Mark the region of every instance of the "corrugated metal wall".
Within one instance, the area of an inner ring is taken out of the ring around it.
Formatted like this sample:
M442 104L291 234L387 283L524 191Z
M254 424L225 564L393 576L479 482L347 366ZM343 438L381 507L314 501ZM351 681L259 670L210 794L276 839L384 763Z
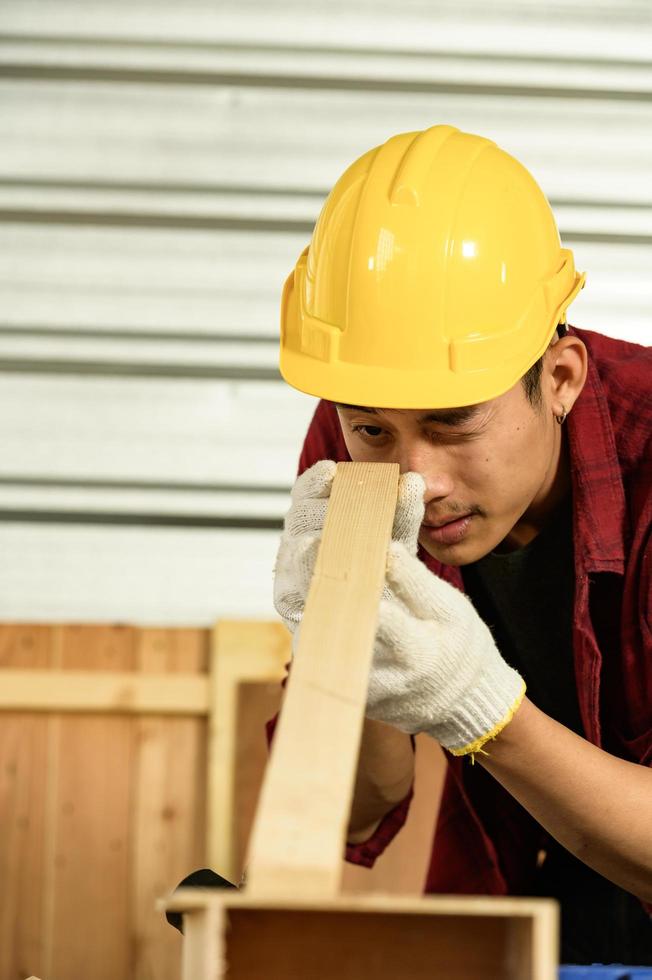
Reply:
M324 196L343 168L360 153L397 132L445 122L492 137L531 168L554 205L564 241L589 273L588 285L572 310L572 323L649 343L652 319L652 8L646 0L571 0L563 3L388 0L161 2L138 0L4 0L0 10L0 255L0 618L36 621L91 621L207 625L220 616L272 616L271 568L301 444L315 401L288 388L277 374L278 304L283 280L307 241Z

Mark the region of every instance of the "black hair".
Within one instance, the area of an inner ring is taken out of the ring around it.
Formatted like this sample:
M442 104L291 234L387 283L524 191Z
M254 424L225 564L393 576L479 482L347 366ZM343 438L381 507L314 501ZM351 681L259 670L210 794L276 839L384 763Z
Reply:
M540 408L542 405L542 396L540 382L545 354L532 365L521 379L527 399L534 408ZM567 331L566 323L563 322L558 324L556 331L556 335L560 338L566 335Z

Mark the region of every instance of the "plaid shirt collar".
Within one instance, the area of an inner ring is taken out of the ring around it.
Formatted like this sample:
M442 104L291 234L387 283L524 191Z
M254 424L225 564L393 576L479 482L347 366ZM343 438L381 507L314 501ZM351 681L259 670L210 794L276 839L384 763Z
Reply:
M586 571L606 571L623 573L625 565L625 531L627 524L625 495L606 396L596 367L589 355L587 378L583 389L566 421L570 455L574 518L574 540L577 562L581 561Z

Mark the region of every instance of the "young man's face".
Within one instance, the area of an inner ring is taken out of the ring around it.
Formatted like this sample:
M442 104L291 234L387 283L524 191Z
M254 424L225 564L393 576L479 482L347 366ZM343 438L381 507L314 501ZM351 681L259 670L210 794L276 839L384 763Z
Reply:
M463 409L424 410L364 409L338 405L337 409L348 452L354 461L398 462L401 472L418 471L426 481L424 522L419 533L419 542L430 555L448 565L462 566L483 557L502 542L507 551L524 544L537 534L547 515L567 489L560 425L556 424L547 400L538 408L529 403L521 382L497 398ZM439 529L425 525L439 525L450 522Z

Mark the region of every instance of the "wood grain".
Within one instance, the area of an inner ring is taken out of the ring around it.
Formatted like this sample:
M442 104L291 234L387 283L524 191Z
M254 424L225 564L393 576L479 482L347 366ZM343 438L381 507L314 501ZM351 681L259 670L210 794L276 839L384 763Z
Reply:
M380 597L396 501L399 471L398 464L338 463L321 542L303 616L300 637L252 835L247 887L257 894L336 895L340 887L342 850L349 816Z
M129 877L134 980L178 980L181 962L181 937L155 909L156 899L174 888L189 871L203 866L205 833L206 718L147 715L134 720L133 773L133 799ZM136 666L139 673L165 674L172 680L194 674L205 681L209 646L209 632L190 629L168 630L150 628L136 632Z

